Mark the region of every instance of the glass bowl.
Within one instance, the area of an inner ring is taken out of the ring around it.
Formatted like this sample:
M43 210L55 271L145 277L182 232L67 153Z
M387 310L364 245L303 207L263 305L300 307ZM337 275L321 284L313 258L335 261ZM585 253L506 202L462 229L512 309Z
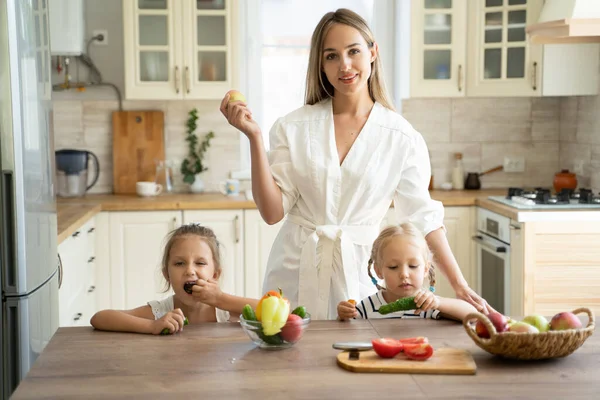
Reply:
M311 320L309 312L308 312L303 320L297 322L294 326L286 325L283 329L283 331L275 335L265 336L262 330L262 325L260 321L251 321L244 319L243 315L240 315L240 323L244 331L255 344L261 349L274 350L289 348L299 341L303 335Z

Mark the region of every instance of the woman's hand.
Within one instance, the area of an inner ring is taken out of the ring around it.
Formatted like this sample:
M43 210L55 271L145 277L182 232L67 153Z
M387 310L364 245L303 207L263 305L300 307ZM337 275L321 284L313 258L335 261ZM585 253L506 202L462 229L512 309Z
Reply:
M433 292L426 290L420 289L415 296L414 301L417 306L417 310L418 312L430 310L438 309L440 304L439 298L433 294Z
M237 101L229 102L230 94L227 92L221 103L220 110L230 124L242 132L251 140L254 138L261 136L261 131L256 121L252 119L252 112L247 108L247 104L241 101Z
M342 320L352 319L358 316L358 312L356 309L355 304L352 303L347 301L343 301L339 303L337 307L338 317L339 320L344 321Z
M222 293L217 281L213 279L203 280L205 279L199 279L196 283L192 288L192 296L196 299L203 303L214 307L218 307L219 299Z
M152 334L156 335L160 335L164 328L169 329L169 332L172 333L178 332L182 330L184 325L184 321L185 317L181 309L179 308L169 312L159 319L154 321L152 325Z
M472 305L480 312L487 314L495 311L487 302L467 285L464 285L457 288L455 292L457 298L463 300Z

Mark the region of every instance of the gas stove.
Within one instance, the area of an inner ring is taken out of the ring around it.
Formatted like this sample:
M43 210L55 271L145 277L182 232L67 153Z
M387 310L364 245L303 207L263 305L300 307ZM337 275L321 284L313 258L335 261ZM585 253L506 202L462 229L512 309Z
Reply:
M553 194L550 189L537 187L531 190L520 188L508 188L507 196L490 196L489 199L493 200L512 207L520 209L572 209L576 208L587 209L600 209L600 193L594 193L589 189L582 188L578 190L564 189L557 193Z

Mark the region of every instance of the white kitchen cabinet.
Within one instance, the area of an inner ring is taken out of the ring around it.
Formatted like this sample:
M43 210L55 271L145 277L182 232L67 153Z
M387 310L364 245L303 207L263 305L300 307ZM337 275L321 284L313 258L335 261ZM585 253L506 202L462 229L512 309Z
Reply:
M525 30L526 26L537 22L544 0L478 0L462 1L440 0L411 0L411 41L410 97L518 97L594 95L598 94L598 70L600 62L600 44L533 45Z
M95 240L94 236L95 220L92 218L85 224L60 244L58 249L61 262L61 279L59 293L59 326L89 326L89 321L96 309L95 251Z
M467 26L466 22L467 10L467 2L462 1L442 0L431 1L413 1L411 12L412 35L411 40L411 74L410 91L412 97L459 97L465 95L464 84L464 76L466 65Z
M264 293L262 286L268 259L272 246L279 231L285 220L283 220L273 225L268 225L262 218L258 210L244 210L244 252L245 274L245 297L260 298Z
M446 235L451 249L458 263L465 278L471 287L475 288L474 284L476 280L474 268L474 251L471 238L474 234L475 230L475 214L474 207L445 207L444 211L445 213L444 223L447 231ZM436 294L441 296L455 298L455 293L445 276L436 268ZM392 207L387 213L383 223L382 227L393 224L397 224L398 220Z
M182 211L161 211L141 212L109 212L110 281L111 289L111 307L117 309L131 309L144 305L149 301L166 297L169 293L164 291L165 283L161 270L161 263L166 235L181 224Z
M125 61L125 95L127 99L221 99L226 91L235 86L234 71L236 47L234 29L237 25L234 10L237 0L123 0L123 14Z
M244 296L244 283L245 279L244 264L244 219L243 210L187 210L183 212L183 221L185 224L194 223L199 223L212 229L219 241L222 269L220 284L222 291L239 296Z

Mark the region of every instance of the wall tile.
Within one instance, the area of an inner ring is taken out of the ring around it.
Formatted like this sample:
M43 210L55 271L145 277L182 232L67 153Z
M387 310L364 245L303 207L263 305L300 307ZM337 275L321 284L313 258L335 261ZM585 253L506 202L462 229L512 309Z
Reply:
M450 142L451 114L451 99L410 99L402 102L402 116L410 122L416 130L422 134L427 143Z
M467 99L452 99L451 136L452 142L508 142L531 141L532 137L531 106L531 100L527 98L500 98L496 99L484 98L471 98Z
M560 98L532 98L532 140L546 142L559 140L560 128Z
M576 143L600 143L600 121L598 117L600 113L600 99L596 96L583 96L579 98L578 109L576 141Z
M576 142L577 124L577 114L579 98L577 97L567 97L560 100L560 132L559 139L561 142Z
M470 171L479 171L481 163L481 145L478 143L434 143L428 145L431 156L432 169L434 174L434 187L439 188L442 183L447 182L451 182L451 174L455 163L454 158L454 154L458 152L463 153L463 165L465 172Z
M82 121L83 109L81 101L55 101L53 104L53 117L52 115L55 149L72 148L78 148L84 144L83 125Z

